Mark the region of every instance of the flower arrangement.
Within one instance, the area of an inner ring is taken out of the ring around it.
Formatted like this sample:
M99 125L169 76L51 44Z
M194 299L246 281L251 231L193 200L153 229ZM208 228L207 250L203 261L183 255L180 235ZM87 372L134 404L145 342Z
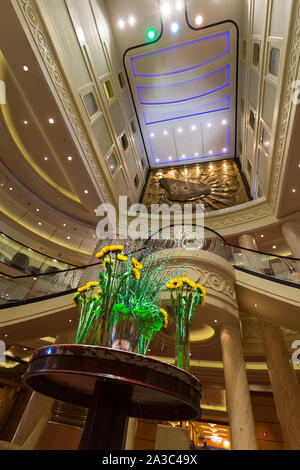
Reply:
M170 291L174 314L176 322L176 348L175 365L180 368L185 370L189 369L190 352L189 343L190 323L195 314L197 306L204 307L205 305L205 298L206 292L203 286L194 282L184 276L183 278L174 278L166 284L166 288Z
M120 349L133 350L138 346L138 353L146 354L150 342L158 331L167 326L168 322L167 312L157 305L158 295L162 289L169 275L169 270L164 271L161 267L166 267L167 261L160 257L161 263L156 262L154 255L145 257L146 264L145 266L133 256L121 254L124 249L123 245L104 246L96 256L102 263L98 281L92 281L79 288L73 299L80 311L76 343L109 346Z

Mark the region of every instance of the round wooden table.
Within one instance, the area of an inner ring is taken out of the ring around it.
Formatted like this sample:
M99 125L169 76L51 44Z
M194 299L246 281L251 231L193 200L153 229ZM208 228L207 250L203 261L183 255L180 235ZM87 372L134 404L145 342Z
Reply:
M89 408L89 411L79 446L80 450L119 450L124 449L128 417L132 417L157 420L179 421L197 419L201 416L200 400L201 396L201 384L194 376L173 366L151 358L133 353L96 346L74 345L56 345L49 347L43 347L34 352L27 371L23 377L25 384L37 392L58 400Z

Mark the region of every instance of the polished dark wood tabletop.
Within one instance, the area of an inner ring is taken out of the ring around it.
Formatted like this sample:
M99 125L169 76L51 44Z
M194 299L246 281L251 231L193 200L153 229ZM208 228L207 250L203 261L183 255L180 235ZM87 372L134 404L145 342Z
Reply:
M127 416L148 419L176 421L198 419L201 415L200 401L201 397L201 384L194 376L171 365L152 358L129 352L96 346L76 345L56 345L36 350L33 354L29 367L23 378L26 385L38 392L58 400L89 408L89 413L79 449L123 449ZM112 422L115 433L120 434L118 430L122 428L121 436L107 436L107 425L112 432ZM106 428L105 438L99 440L99 433Z

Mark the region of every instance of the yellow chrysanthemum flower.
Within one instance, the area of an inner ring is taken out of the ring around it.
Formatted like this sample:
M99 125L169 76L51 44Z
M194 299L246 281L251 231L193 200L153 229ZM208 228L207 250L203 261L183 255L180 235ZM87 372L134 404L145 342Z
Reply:
M117 257L118 260L121 261L127 261L128 259L129 258L121 254L118 254Z
M204 287L202 285L198 284L196 284L197 291L198 289L203 295L204 296L206 295L206 291Z
M99 295L95 294L93 296L94 301L95 300L99 299Z
M183 283L181 279L174 279L172 280L165 286L169 289L175 289L179 288L183 286Z
M102 289L98 289L98 293L100 296L103 292L102 291Z
M190 287L195 289L197 285L196 284L196 283L187 278L181 278L180 280L184 283Z
M103 256L106 254L102 251L100 251L100 252L96 254L96 258L100 259L104 257Z
M85 286L78 288L78 292L82 293L83 292L89 291L90 289L90 287L86 285Z
M96 287L100 284L99 283L98 281L90 281L92 282L88 282L86 285L89 287Z
M139 270L143 269L143 265L140 263L134 258L132 258L132 262L135 268Z
M134 275L136 280L139 280L140 278L140 273L138 269L134 268L133 271Z
M164 328L167 328L168 324L168 316L167 312L163 309L160 309L160 314L161 312L164 318Z

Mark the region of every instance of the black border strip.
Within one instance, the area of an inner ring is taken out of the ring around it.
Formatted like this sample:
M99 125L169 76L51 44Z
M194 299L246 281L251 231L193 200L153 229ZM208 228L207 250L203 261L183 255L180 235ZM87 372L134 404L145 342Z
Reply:
M77 292L77 288L69 291L66 291L45 296L19 301L13 301L6 304L0 305L0 310L3 310L9 308L16 307L29 304L40 302L48 300L55 298L62 297L62 296L71 294Z
M269 281L274 282L287 286L295 288L300 289L300 285L287 281L283 280L270 276L259 273L254 272L245 268L240 267L233 265L233 266L235 270L243 272Z

